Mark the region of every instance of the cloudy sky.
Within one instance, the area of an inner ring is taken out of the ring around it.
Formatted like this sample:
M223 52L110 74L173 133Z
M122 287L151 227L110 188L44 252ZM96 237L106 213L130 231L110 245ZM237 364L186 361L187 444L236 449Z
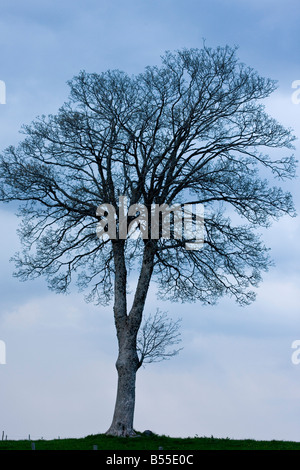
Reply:
M0 104L0 149L18 143L21 124L32 122L37 115L55 113L68 96L67 81L80 71L99 72L114 68L137 74L146 66L158 64L164 51L190 47L201 47L205 38L207 46L237 45L239 58L262 75L278 80L278 88L266 104L269 113L300 137L300 106L292 101L292 83L300 78L300 4L297 0L77 0L0 0L0 79L6 83L6 104ZM258 291L256 302L245 308L239 307L229 299L224 299L215 307L158 303L153 285L145 311L151 312L158 306L182 320L182 352L170 361L150 365L138 372L135 424L137 430L149 429L172 436L209 436L237 438L300 440L300 365L292 362L292 342L300 338L300 296L299 249L300 227L299 219L282 219L263 234L277 265L266 275ZM68 296L59 296L48 291L44 280L22 283L12 277L13 265L8 261L20 245L16 231L18 223L12 207L3 204L0 208L1 237L0 252L0 339L6 343L6 364L0 364L0 432L13 439L26 438L29 434L35 438L76 437L105 432L111 423L116 391L116 373L114 367L117 351L111 307L101 308L85 303L75 290ZM299 182L295 181L286 185L293 193L298 214L300 203ZM297 141L295 154L299 156L300 145Z

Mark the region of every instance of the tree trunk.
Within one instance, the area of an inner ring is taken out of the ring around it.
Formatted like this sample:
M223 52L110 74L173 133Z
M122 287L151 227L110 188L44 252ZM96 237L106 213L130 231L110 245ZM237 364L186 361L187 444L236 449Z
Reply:
M120 349L118 359L116 363L116 366L118 374L118 383L117 394L114 413L112 423L106 434L125 437L134 435L133 425L135 404L135 396L136 374L139 366L138 355L137 357L135 342L130 346L124 347Z
M153 264L154 254L153 248L145 248L144 253L143 261L134 299L130 313L127 316L126 287L126 271L124 251L124 244L115 242L114 247L115 275L115 292L114 315L119 348L118 358L116 364L118 375L118 383L117 394L113 419L111 425L106 434L118 436L130 436L134 435L133 424L135 404L135 395L136 373L140 365L136 348L136 340L139 328L141 323L143 311L153 269Z

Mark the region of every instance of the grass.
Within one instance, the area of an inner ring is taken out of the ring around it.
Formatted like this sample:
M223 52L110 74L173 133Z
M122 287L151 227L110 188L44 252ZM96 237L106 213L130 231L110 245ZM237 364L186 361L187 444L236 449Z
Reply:
M64 450L68 451L77 450L92 450L96 444L98 450L112 451L141 450L151 450L157 451L160 447L165 451L183 451L187 450L191 451L206 450L300 450L300 442L282 441L265 441L245 440L221 439L212 437L176 438L165 436L153 435L149 437L142 434L138 437L132 438L118 438L101 434L97 435L91 435L84 438L78 438L46 440L35 440L35 450L59 450ZM31 441L27 440L4 440L0 442L0 451L9 450L32 450Z

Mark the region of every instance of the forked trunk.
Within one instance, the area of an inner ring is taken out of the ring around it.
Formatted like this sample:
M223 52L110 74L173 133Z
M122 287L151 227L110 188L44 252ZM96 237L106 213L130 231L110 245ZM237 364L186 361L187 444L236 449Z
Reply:
M129 315L127 315L126 288L126 277L127 277L124 252L124 243L117 242L113 244L115 268L115 292L114 315L119 347L119 353L116 365L118 376L118 383L117 394L114 413L112 423L106 434L118 436L134 436L133 423L135 404L135 396L136 374L139 367L139 361L136 348L136 340L141 321L146 298L153 269L153 260L154 256L152 247L145 248L142 265L133 304Z

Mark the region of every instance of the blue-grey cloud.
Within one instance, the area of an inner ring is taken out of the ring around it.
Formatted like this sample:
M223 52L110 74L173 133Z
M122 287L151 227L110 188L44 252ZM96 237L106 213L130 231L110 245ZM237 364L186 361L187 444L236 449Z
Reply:
M0 79L6 82L8 104L0 105L0 151L9 144L18 144L20 126L34 119L37 115L55 113L68 95L67 81L80 71L101 72L113 67L137 74L147 65L158 64L164 51L188 47L201 47L204 38L208 46L237 45L240 59L264 75L278 80L278 91L268 101L269 112L300 136L300 106L291 102L292 82L300 79L299 48L300 7L297 0L281 2L254 0L203 1L195 0L115 0L41 1L1 0L0 23L1 62ZM182 317L183 351L170 361L148 367L138 374L136 426L172 435L207 435L272 439L299 439L299 367L291 363L291 342L300 338L299 259L299 220L279 221L263 234L277 265L265 275L255 303L247 308L239 308L229 299L223 299L216 307L159 303L152 287L145 311L150 312L158 306L176 318ZM116 376L115 372L116 344L111 307L100 309L86 304L78 294L60 297L49 292L43 279L23 284L12 278L13 267L8 260L20 246L16 233L18 220L13 215L17 207L4 206L0 211L1 236L0 255L1 268L0 337L7 345L7 365L0 365L0 406L3 428L10 438L24 438L30 433L36 437L76 436L105 431L109 425L115 398ZM300 205L298 180L285 185L294 193L297 210ZM299 157L299 140L294 153Z

